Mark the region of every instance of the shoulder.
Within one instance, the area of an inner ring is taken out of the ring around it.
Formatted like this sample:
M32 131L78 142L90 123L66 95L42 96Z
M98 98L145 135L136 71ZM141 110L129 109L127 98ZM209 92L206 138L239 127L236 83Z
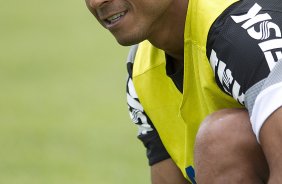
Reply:
M129 53L127 59L127 63L130 62L130 63L134 63L134 61L138 48L139 44L135 44L137 45L132 45L130 48Z
M207 41L207 57L209 58L214 70L216 79L220 87L229 93L234 93L233 88L235 84L240 87L240 93L244 93L252 86L259 81L267 77L273 67L282 56L282 49L281 30L279 25L282 25L282 4L277 0L264 1L262 0L257 1L251 0L243 0L232 5L215 21L210 30Z
M127 59L127 71L129 75L129 78L133 78L132 77L133 66L135 58L138 48L139 45L137 44L132 46L131 45Z

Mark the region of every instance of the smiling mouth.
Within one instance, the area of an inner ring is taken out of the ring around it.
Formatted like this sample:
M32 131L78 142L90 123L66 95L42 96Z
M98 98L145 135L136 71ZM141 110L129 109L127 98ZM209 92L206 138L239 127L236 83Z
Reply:
M126 11L122 12L121 12L113 15L105 19L104 20L105 24L108 26L109 26L119 21L126 13Z

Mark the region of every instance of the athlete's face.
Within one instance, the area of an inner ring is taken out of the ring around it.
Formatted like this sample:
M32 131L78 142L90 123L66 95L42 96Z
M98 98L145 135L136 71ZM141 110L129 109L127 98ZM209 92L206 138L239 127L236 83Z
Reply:
M88 8L101 24L113 34L118 42L122 45L132 45L149 38L153 34L157 32L160 29L166 13L165 13L168 8L173 0L85 0Z

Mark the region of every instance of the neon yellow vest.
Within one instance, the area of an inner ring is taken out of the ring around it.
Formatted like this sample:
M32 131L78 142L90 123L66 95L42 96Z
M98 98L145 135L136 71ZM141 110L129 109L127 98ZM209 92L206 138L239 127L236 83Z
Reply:
M157 130L165 147L174 161L181 170L186 178L186 168L193 165L193 150L196 133L200 124L206 116L222 108L235 107L241 107L238 102L221 91L215 82L213 72L206 55L206 41L209 29L217 17L229 6L237 0L190 0L186 19L185 34L184 78L183 91L183 96L178 90L171 79L166 74L165 63L165 53L151 45L148 41L140 42L135 58L133 70L133 82L140 101Z

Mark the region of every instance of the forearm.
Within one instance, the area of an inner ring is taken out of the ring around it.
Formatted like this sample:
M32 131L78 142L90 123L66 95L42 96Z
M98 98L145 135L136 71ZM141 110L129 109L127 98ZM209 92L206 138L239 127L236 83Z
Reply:
M282 157L281 159L282 149L281 145L282 139L282 107L281 107L275 111L266 121L261 130L260 135L260 139L262 147L269 165L270 173L269 184L281 183L282 182L282 178L281 174L282 170Z
M185 179L180 170L172 160L173 159L168 159L164 160L151 166L151 178L152 184L190 184L190 182L186 179Z

